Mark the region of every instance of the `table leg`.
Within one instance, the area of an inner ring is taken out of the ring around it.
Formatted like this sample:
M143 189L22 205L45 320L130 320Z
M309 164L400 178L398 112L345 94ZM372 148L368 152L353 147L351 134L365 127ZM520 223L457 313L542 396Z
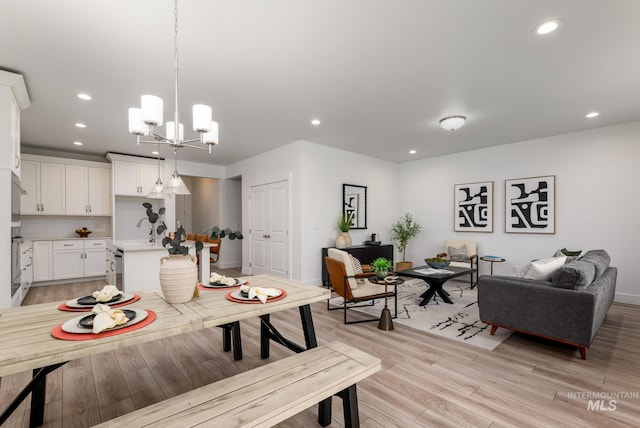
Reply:
M387 301L388 297L385 295L385 304L383 309L381 315L378 326L378 328L385 331L389 331L394 330L394 327ZM385 283L385 294L387 293L387 286Z

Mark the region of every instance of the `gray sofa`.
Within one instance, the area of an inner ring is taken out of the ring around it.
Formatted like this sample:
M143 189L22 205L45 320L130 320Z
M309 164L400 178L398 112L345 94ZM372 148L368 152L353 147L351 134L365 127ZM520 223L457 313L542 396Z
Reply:
M557 341L578 347L582 359L586 359L586 350L591 344L605 318L609 308L614 299L617 273L617 268L609 266L610 256L603 250L591 250L576 260L565 264L553 272L548 281L493 275L481 275L478 284L478 295L479 313L481 321L492 326L491 335L500 327Z

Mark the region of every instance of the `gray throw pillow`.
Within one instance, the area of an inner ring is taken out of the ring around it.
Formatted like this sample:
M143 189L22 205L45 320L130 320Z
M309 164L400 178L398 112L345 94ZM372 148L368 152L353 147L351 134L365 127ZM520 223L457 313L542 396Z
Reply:
M458 262L470 261L467 251L466 245L464 245L460 248L452 247L451 246L447 248L447 254L448 254L451 261Z
M551 274L551 282L554 287L569 289L582 290L588 287L594 280L596 273L595 267L592 262L578 260L565 264Z
M567 257L566 259L566 263L572 262L578 258L582 251L581 250L571 251L564 248L557 251L556 252L553 257L558 257L563 255Z
M599 278L610 265L610 257L605 250L590 250L578 259L581 261L587 261L593 264L595 268L595 279Z

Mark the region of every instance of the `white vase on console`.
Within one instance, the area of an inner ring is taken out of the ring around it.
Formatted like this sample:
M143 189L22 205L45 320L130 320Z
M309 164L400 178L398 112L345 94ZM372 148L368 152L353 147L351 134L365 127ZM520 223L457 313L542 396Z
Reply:
M352 243L352 241L349 232L340 232L336 240L336 248L342 249L343 248L351 247Z

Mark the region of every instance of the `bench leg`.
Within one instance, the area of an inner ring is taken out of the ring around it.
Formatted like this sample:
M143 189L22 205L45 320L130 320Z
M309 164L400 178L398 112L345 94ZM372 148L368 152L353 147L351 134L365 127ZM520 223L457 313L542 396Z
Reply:
M269 325L270 318L270 314L260 315L261 322L260 327L260 354L262 359L269 358L270 351L269 347L270 335Z

